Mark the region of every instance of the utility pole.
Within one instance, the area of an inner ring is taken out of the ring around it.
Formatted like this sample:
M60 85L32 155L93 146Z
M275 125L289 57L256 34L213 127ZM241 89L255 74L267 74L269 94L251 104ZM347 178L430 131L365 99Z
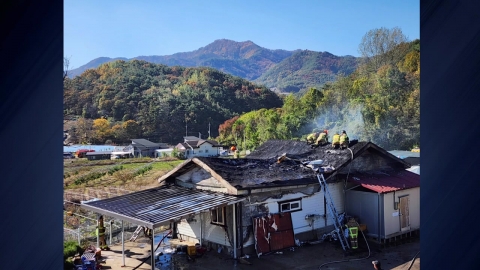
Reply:
M209 121L208 135L208 139L210 139L211 135L210 137L210 123Z

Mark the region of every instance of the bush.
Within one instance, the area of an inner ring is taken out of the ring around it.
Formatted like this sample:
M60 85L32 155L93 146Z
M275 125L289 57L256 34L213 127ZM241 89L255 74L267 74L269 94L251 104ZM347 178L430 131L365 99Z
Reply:
M69 269L67 270L73 269L74 265L74 264L71 258L72 257L76 254L82 254L84 250L80 247L76 241L66 241L68 242L64 242L64 269Z
M137 170L134 174L134 176L142 175L153 168L154 167L150 164L148 165L143 167Z
M64 258L65 260L70 257L72 257L76 254L78 253L80 254L83 252L81 247L80 247L76 241L66 241L68 242L64 242Z
M113 175L115 172L123 169L123 166L122 165L118 165L116 166L112 167L114 168L109 169L108 173L109 175Z

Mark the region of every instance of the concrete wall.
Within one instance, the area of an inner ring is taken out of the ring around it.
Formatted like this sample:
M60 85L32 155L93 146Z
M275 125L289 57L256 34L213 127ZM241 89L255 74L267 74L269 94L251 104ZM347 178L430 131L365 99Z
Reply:
M394 210L394 201L399 203L399 197L408 196L409 200L409 215L410 229L415 230L420 228L420 187L415 188L393 192L384 194L384 212L383 212L385 224L385 230L384 234L387 239L389 235L394 235L401 232L400 223L400 219L399 210Z

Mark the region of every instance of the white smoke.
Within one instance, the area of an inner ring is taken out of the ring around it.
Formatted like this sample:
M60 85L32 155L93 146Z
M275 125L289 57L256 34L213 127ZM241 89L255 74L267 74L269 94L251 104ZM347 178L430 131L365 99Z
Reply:
M351 140L356 139L360 141L369 140L365 134L364 122L362 114L363 106L362 104L354 104L346 102L340 105L332 105L322 109L320 114L315 118L313 127L321 131L322 130L327 129L329 133L330 137L337 132L340 134L344 129Z

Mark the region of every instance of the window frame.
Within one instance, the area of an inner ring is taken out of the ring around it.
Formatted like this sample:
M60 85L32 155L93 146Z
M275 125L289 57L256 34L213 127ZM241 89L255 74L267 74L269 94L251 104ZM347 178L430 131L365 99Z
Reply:
M294 212L301 211L302 209L302 198L297 198L299 199L294 199L283 201L279 201L278 204L279 209L279 213ZM287 204L289 205L289 209L287 210L283 210L282 207L283 205L287 205ZM291 205L295 203L298 203L299 206L293 209L292 209Z
M222 207L217 207L211 210L210 211L211 224L221 226L226 226L226 207L224 206ZM217 221L218 219L218 214L221 213L222 220L221 222ZM214 221L214 217L215 215L215 219ZM215 212L216 214L213 213ZM220 210L222 211L219 211Z

